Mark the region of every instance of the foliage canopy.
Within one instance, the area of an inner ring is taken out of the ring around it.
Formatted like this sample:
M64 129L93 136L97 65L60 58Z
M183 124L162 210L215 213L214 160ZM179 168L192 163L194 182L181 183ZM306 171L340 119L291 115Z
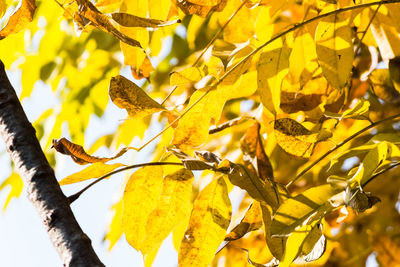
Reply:
M400 264L398 236L400 232L398 201L400 182L397 178L400 153L399 120L400 114L400 1L306 0L302 1L236 0L87 0L65 1L0 0L0 14L4 25L0 33L0 57L8 69L21 71L22 99L30 96L35 87L49 86L61 104L44 112L34 123L39 138L53 164L55 151L70 156L76 164L87 165L84 169L61 180L60 186L96 178L94 183L69 198L72 202L93 185L116 173L136 168L124 184L120 201L113 205L114 216L105 238L113 246L123 234L133 248L143 253L146 266L150 266L163 240L172 234L180 266L284 266L307 263L314 266L364 266L367 257L373 253L380 264L391 267ZM108 104L127 110L127 117L113 134L101 136L91 145L85 144L84 135L92 115L102 117ZM19 196L23 185L18 175L13 173L0 184L0 191L10 185L5 208L11 198ZM122 155L136 153L151 145L151 163L133 164L120 160ZM92 156L102 146L118 152L104 157Z

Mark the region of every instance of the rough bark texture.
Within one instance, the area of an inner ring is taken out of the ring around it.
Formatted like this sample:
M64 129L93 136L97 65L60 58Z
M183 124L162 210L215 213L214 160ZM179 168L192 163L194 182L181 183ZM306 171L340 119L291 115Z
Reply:
M27 191L28 197L35 207L48 233L51 240L59 254L65 266L104 266L95 253L91 245L91 241L82 230L76 220L69 205L70 204L60 188L53 171L46 158L35 135L35 131L24 112L17 96L5 73L4 65L0 60L0 132L6 144L7 150L15 164L15 167L24 181Z

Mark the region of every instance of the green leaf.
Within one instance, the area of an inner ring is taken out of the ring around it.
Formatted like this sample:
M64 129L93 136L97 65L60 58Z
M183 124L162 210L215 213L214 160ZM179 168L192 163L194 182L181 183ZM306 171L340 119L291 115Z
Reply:
M228 195L228 191L226 183L222 176L212 182L200 192L194 204L193 210L190 218L189 225L181 244L178 254L178 262L180 267L189 267L193 266L206 267L210 264L218 247L224 239L228 227L231 219L231 204Z

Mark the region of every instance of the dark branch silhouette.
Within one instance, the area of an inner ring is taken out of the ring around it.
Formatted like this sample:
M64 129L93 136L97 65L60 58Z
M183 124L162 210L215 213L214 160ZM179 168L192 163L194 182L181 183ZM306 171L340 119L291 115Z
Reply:
M0 130L2 137L6 144L6 148L12 159L15 164L15 168L22 178L26 187L29 200L33 203L52 242L60 256L65 266L104 266L94 251L91 245L91 241L85 233L83 232L75 218L69 204L68 200L61 190L55 177L53 169L50 166L44 154L36 137L35 130L29 122L16 94L6 75L4 65L0 60Z

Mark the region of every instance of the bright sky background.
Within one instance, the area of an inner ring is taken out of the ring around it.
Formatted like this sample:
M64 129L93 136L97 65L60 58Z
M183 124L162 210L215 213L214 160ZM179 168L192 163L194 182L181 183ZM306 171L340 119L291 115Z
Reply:
M62 263L47 234L33 205L28 201L25 189L20 198L11 201L6 211L0 215L0 266L15 267L25 266L36 267L49 267L62 266ZM114 176L97 184L82 195L72 206L73 211L80 225L86 234L91 238L94 249L106 266L143 266L141 254L135 251L125 240L124 235L114 247L111 252L107 252L108 244L101 242L111 217L110 207L117 199L126 175L133 172L129 171L118 175ZM126 112L119 109L111 103L108 107L102 119L92 117L85 137L87 145L93 143L96 138L104 134L113 132L121 121L126 118ZM35 120L42 112L53 105L55 101L50 88L39 84L30 98L23 101L23 106L31 122ZM153 265L167 267L177 266L177 257L170 236L162 247ZM74 163L69 157L58 154L57 158L56 176L59 180L74 172L78 171L83 168ZM0 181L8 177L11 172L9 155L4 150L4 142L0 140L0 151L4 152L0 154ZM62 187L63 191L67 196L78 191L85 186L88 182ZM135 157L134 163L144 162L148 161L148 156L152 146L150 146ZM19 94L20 80L18 73L8 73L12 84ZM101 149L95 153L102 156L111 153L105 149ZM2 207L6 197L6 193L0 193L0 207ZM125 163L133 163L129 156L120 159ZM131 78L130 73L122 71L125 76Z

